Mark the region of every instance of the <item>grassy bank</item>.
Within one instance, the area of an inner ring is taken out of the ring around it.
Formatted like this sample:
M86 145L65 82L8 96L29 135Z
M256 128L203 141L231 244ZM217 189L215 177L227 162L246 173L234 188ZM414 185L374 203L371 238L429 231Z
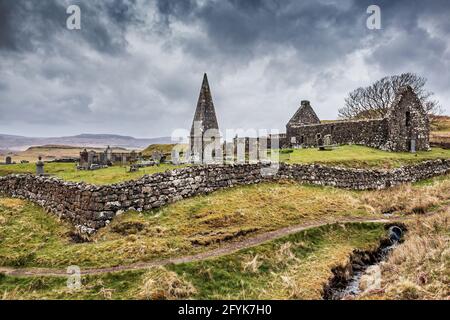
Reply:
M319 299L323 285L329 278L331 266L345 263L350 253L355 249L366 249L375 246L385 233L383 226L378 224L347 224L322 227L292 235L249 249L242 250L220 258L150 269L146 271L139 271L83 277L81 290L72 291L67 288L65 278L40 277L20 278L0 276L0 291L3 295L3 299L182 299L190 298L205 299Z
M402 300L429 299L433 300L437 299L444 300L450 298L450 209L445 210L447 211L438 215L427 217L422 217L407 223L408 231L405 241L397 248L394 251L387 261L381 265L382 288L373 292L368 292L361 297L363 299L398 299Z
M222 244L240 241L255 235L293 225L320 222L330 222L345 218L372 218L383 217L382 213L399 214L421 213L431 210L450 201L450 178L446 176L429 180L420 184L404 186L381 191L368 191L360 192L323 187L301 185L294 183L270 183L239 187L183 200L156 210L141 213L130 211L115 218L110 225L100 231L95 235L92 243L74 243L71 238L71 226L58 220L53 216L45 212L38 206L22 200L5 198L0 198L0 265L21 267L30 266L63 267L73 264L93 267L108 266L173 257L203 252L216 248Z
M291 153L280 153L280 161L288 163L319 163L329 165L335 165L348 167L367 168L365 167L392 168L417 163L425 160L429 160L441 158L446 159L450 158L450 150L434 148L430 151L421 151L414 154L406 152L389 152L367 147L354 145L342 145L330 151L320 151L316 148L298 149L293 149Z
M80 182L84 182L92 184L101 185L117 183L125 181L137 179L147 174L151 174L168 170L172 170L181 167L168 164L161 164L160 166L156 166L143 168L136 172L128 172L130 167L114 166L108 168L90 171L80 170L76 170L76 164L72 163L46 163L44 168L46 173L56 176L67 181ZM35 164L28 164L0 165L0 176L2 176L13 173L35 173L36 169Z

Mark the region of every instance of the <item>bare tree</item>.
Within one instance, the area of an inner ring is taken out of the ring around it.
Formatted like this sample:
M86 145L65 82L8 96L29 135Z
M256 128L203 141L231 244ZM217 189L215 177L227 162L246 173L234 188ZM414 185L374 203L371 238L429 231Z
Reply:
M345 100L345 106L339 110L339 118L346 119L381 118L385 116L395 97L396 93L401 86L410 85L417 95L426 110L430 114L441 114L441 108L438 101L432 99L434 93L426 90L425 86L427 79L412 73L402 73L404 74L385 77L377 81L371 85L365 88L361 87L351 92Z

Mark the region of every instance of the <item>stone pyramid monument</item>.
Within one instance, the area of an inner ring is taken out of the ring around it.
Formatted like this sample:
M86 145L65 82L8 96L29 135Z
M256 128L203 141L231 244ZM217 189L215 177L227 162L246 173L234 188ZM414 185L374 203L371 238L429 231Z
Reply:
M214 105L208 80L206 72L204 75L195 113L191 128L190 138L191 150L191 155L199 157L203 160L204 142L204 138L203 136L207 130L211 129L215 129L218 131L219 128Z

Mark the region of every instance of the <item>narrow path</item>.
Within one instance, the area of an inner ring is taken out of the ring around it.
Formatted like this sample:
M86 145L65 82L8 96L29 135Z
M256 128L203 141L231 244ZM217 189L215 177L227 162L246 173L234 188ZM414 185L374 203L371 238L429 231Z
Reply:
M412 217L395 217L397 218L375 219L354 218L350 219L339 219L332 222L320 223L305 223L298 225L287 227L257 235L253 237L238 242L227 244L219 248L197 254L179 257L170 258L148 262L139 262L127 265L121 265L112 267L96 268L88 268L80 270L82 275L93 275L111 272L138 270L146 269L150 267L161 266L169 264L179 264L189 262L199 261L211 258L227 255L242 249L253 247L261 244L265 242L273 240L302 231L328 225L348 223L380 223L399 222L411 219ZM12 276L68 276L67 270L63 269L49 268L20 268L0 267L0 273Z

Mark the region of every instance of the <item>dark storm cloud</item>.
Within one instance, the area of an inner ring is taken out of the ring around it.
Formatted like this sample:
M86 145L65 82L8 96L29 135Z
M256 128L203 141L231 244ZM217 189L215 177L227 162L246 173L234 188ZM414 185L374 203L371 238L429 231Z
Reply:
M66 20L68 16L66 12L67 7L72 4L79 5L83 14L83 28L76 36L89 43L92 47L101 52L108 52L113 53L123 49L126 45L124 34L127 24L136 22L133 10L135 4L135 0L121 1L117 0L99 1L84 1L46 0L42 1L28 0L13 1L9 0L0 0L0 49L18 51L30 51L40 48L57 50L57 47L51 47L51 42L57 36L64 36L68 31L66 27Z
M371 55L367 55L367 62L372 65L376 65L388 74L410 71L418 73L428 78L428 84L432 90L441 93L441 97L437 96L448 114L450 110L450 94L447 90L450 86L450 18L450 2L443 0L433 1L380 1L379 5L382 9L384 32L373 41L374 49Z
M192 1L159 0L158 5L159 13L165 17L164 21L174 21L181 20L187 23L198 22L208 35L208 42L196 43L193 47L191 41L183 44L196 55L206 52L205 56L213 54L238 55L251 58L255 55L267 53L266 51L281 46L294 47L300 56L310 62L319 61L326 61L337 58L359 46L362 36L365 32L365 10L357 6L345 6L340 2L286 1L266 0L244 1L213 1L201 6Z
M60 29L64 26L64 8L61 4L54 1L20 1L0 0L0 49L21 50L29 50L33 49L34 45L44 41L48 40L53 30Z
M176 127L189 127L203 72L208 72L221 127L248 127L282 128L302 99L310 99L320 118L334 118L347 93L357 87L368 84L384 76L405 71L417 72L429 79L429 86L449 113L450 63L450 2L441 0L425 1L322 0L316 1L278 0L92 0L0 0L0 133L8 130L24 134L43 135L70 130L74 133L93 131L149 136L168 135ZM82 28L79 32L66 30L66 8L72 4L80 5L82 13ZM381 6L382 30L366 29L367 7L373 4ZM37 126L43 131L39 134L29 131Z

